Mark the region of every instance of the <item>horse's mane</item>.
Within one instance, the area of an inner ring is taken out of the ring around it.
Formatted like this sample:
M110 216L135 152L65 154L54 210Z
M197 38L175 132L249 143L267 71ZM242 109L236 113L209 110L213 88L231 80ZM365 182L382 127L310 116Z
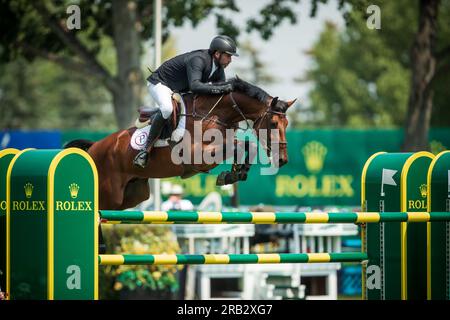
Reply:
M241 93L246 96L257 100L265 105L266 105L268 98L273 98L271 102L271 107L274 111L285 112L289 106L284 101L280 100L276 97L274 98L271 96L265 91L259 87L248 82L236 76L236 77L232 79L234 86L234 91ZM201 95L200 98L208 99L212 97L208 95Z
M266 102L267 98L271 96L267 93L267 92L255 85L249 83L236 76L234 80L234 84L235 90L244 94L252 98L254 98L260 101L261 102Z
M232 79L234 86L234 91L237 92L241 93L251 98L256 99L264 104L266 101L270 96L267 92L257 86L245 81L240 78L236 76L236 77ZM203 99L210 99L212 95L199 95L198 98Z

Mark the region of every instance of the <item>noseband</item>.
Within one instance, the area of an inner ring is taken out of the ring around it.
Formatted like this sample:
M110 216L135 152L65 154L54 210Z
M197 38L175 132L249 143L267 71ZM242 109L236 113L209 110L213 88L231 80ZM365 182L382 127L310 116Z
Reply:
M255 130L256 131L260 129L262 125L263 122L266 121L266 124L267 130L270 130L271 120L271 116L273 115L277 115L281 118L286 118L286 114L285 113L273 110L270 105L269 105L265 111L260 117L255 120L255 123L259 122L257 128L254 128ZM276 141L272 142L272 140L270 132L269 132L267 136L267 145L263 148L265 148L269 157L273 156L272 155L272 144L274 144L283 145L287 147L287 140Z
M264 112L258 118L254 120L254 124L258 124L252 128L256 131L260 129L265 120L266 121L267 129L270 130L271 115L277 115L282 118L286 118L286 114L282 112L273 110L270 104L269 105ZM268 135L267 144L264 148L270 158L272 155L272 150L271 146L274 144L283 145L287 147L287 140L272 142L270 132ZM243 113L236 102L231 92L230 97L233 103L233 108L238 111L243 118L247 124L247 129L250 128L248 120Z
M254 121L253 129L256 131L261 129L262 124L266 121L267 129L270 130L270 123L272 115L277 115L282 118L286 118L286 114L283 112L273 110L270 104L269 105L264 112L257 118ZM201 117L201 121L202 120L208 119L216 123L225 127L229 127L226 123L217 119L212 119L209 117L212 112L222 99L225 95L221 95L220 97L207 114L203 116L196 112L195 103L195 99L193 106L193 114L186 114L186 116ZM244 114L234 98L232 92L229 93L232 104L233 102L232 108L238 112L242 118L246 123L247 128L240 128L239 125L236 129L248 130L253 127L249 124L249 120ZM271 136L272 135L268 134L267 145L262 147L266 150L269 157L273 156L272 155L272 144L283 145L287 146L287 140L272 142L271 140Z

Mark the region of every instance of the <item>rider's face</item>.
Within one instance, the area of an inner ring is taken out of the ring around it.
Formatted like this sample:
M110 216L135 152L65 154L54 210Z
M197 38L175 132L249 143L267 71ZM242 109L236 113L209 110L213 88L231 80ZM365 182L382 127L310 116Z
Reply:
M232 59L232 55L225 53L215 52L214 56L217 63L224 68L225 68L231 63Z

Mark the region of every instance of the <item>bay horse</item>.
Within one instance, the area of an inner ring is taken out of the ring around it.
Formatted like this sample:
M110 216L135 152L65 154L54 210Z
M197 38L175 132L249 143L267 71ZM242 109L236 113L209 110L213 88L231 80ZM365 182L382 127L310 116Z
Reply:
M173 144L165 147L154 147L151 151L146 168L140 168L133 165L133 160L138 151L130 148L130 139L137 129L135 126L127 129L118 131L96 142L84 140L75 140L68 143L65 148L76 147L86 150L95 162L98 171L99 181L99 210L122 210L134 207L149 198L150 192L148 178L165 178L178 176L186 178L201 172L207 172L217 166L219 163L184 164L176 164L172 159ZM288 160L287 153L286 128L288 124L285 111L296 101L283 101L269 95L265 101L260 101L253 96L255 92L261 89L239 79L235 91L225 95L195 95L191 94L183 95L187 113L179 116L186 117L186 135L193 137L194 124L201 120L201 128L203 133L210 129L219 130L225 137L226 129L235 130L239 128L239 123L244 120L247 124L252 121L256 136L260 141L268 156L271 156L271 145L268 140L275 139L271 133L267 133L267 139L260 139L259 132L263 129L277 129L279 136L277 137L279 148L274 164L280 167L286 164ZM246 171L251 168L248 162L244 165L233 165L233 172L224 172L222 184L232 183L246 175ZM208 152L224 152L224 147L202 141L189 141L192 156L195 151ZM184 136L179 143L183 143L188 137Z

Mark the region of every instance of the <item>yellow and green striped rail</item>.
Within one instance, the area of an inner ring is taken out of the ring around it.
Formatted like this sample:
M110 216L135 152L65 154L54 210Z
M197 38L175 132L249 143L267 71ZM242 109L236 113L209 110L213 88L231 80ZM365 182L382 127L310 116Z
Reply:
M157 224L166 223L197 223L212 224L216 223L265 224L304 223L369 223L392 222L419 222L442 221L450 221L450 212L372 212L330 212L326 213L310 212L212 212L190 211L113 211L101 210L100 215L104 223L153 223Z
M0 189L1 214L0 229L4 230L3 247L7 250L0 250L0 270L6 268L6 277L0 278L8 299L26 299L39 300L50 299L73 300L98 299L99 268L103 265L120 265L229 264L332 263L350 262L361 263L363 300L397 300L401 299L424 300L450 300L450 217L449 208L449 189L450 151L445 151L436 156L428 152L406 153L390 153L378 152L370 157L363 168L361 176L361 212L327 213L303 212L203 212L103 211L99 210L99 189L99 177L93 159L82 149L68 148L63 150L36 150L10 151L0 153L4 184ZM231 223L273 224L292 223L361 223L361 252L329 253L237 254L179 255L98 255L99 223L100 214L104 223L208 223L212 224Z
M284 263L320 263L343 262L361 262L367 259L367 254L360 252L348 252L346 253L309 253L287 254L217 254L195 255L170 254L150 255L134 255L130 254L118 255L99 255L99 265L171 265L180 264L184 265L199 264L253 264Z

